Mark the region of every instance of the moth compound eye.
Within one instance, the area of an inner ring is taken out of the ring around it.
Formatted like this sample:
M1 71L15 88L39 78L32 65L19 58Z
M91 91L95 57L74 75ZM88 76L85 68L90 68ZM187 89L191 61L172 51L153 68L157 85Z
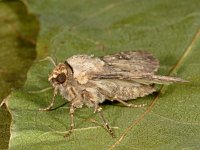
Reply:
M66 75L63 73L59 74L56 78L56 81L61 84L65 82L66 80Z

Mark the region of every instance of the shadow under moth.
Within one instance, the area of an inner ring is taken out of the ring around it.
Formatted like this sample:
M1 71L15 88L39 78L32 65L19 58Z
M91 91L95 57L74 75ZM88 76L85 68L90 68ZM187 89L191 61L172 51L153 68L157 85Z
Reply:
M64 63L59 63L57 66L54 62L55 67L50 75L48 79L52 85L54 89L54 93L51 104L42 110L50 110L53 106L55 99L56 94L59 92L70 104L70 118L71 122L70 129L65 136L69 136L72 132L74 128L74 113L76 108L80 108L84 105L94 108L94 112L98 112L103 120L105 127L112 137L116 137L103 115L102 108L98 105L106 100L117 101L128 107L141 107L145 105L138 105L127 103L127 100L135 99L138 97L143 97L154 92L155 90L153 86L155 84L170 84L176 82L186 82L185 80L175 77L155 75L155 73L159 67L159 61L152 56L149 52L143 51L126 51L104 56L99 58L91 56L85 55L75 55L67 59Z

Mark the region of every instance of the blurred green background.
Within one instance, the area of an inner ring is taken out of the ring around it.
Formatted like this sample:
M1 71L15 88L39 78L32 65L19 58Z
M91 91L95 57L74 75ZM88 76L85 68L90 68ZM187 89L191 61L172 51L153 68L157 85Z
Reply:
M7 0L1 0L0 3L0 65L1 63L0 70L0 101L3 101L13 89L17 89L23 86L23 85L26 80L27 72L36 57L36 52L35 48L36 44L36 39L39 28L36 18L28 13L27 9L21 1L13 0L5 1ZM8 145L10 133L10 127L11 117L4 104L0 111L0 149L7 149Z

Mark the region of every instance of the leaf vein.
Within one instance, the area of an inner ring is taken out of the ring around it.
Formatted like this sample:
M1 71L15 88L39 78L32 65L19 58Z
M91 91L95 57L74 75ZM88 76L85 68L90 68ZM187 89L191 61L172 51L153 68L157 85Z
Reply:
M108 150L112 150L113 149L118 145L119 145L124 138L133 127L141 122L144 118L145 117L147 116L152 109L155 104L158 100L158 99L162 92L165 86L163 85L160 89L158 93L154 98L149 106L144 113L143 113L128 126L122 134L120 138L112 145L111 146ZM180 58L177 62L172 68L169 72L168 76L169 75L170 75L174 73L181 65L191 51L194 46L200 35L200 28L199 28L193 37L189 45L185 50Z

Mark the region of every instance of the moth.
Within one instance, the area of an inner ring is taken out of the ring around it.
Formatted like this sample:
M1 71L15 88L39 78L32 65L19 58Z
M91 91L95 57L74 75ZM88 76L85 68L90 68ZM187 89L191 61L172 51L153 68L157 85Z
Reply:
M127 102L128 100L135 99L139 97L143 97L152 93L155 91L154 84L170 84L176 82L187 82L181 78L166 76L156 75L155 73L159 67L159 61L155 58L149 52L143 51L125 51L109 55L98 58L93 56L83 55L75 55L69 58L63 63L58 63L53 70L48 79L53 87L54 91L52 101L49 106L41 110L50 110L53 106L55 101L55 97L58 92L70 103L70 118L71 122L70 129L65 136L67 136L71 134L74 128L74 113L77 108L81 108L85 105L94 109L94 112L98 112L104 123L105 127L112 137L115 137L114 133L107 122L103 114L102 109L103 108L98 105L106 100L112 101L116 101L128 107L141 107L145 105L138 105L132 104Z

